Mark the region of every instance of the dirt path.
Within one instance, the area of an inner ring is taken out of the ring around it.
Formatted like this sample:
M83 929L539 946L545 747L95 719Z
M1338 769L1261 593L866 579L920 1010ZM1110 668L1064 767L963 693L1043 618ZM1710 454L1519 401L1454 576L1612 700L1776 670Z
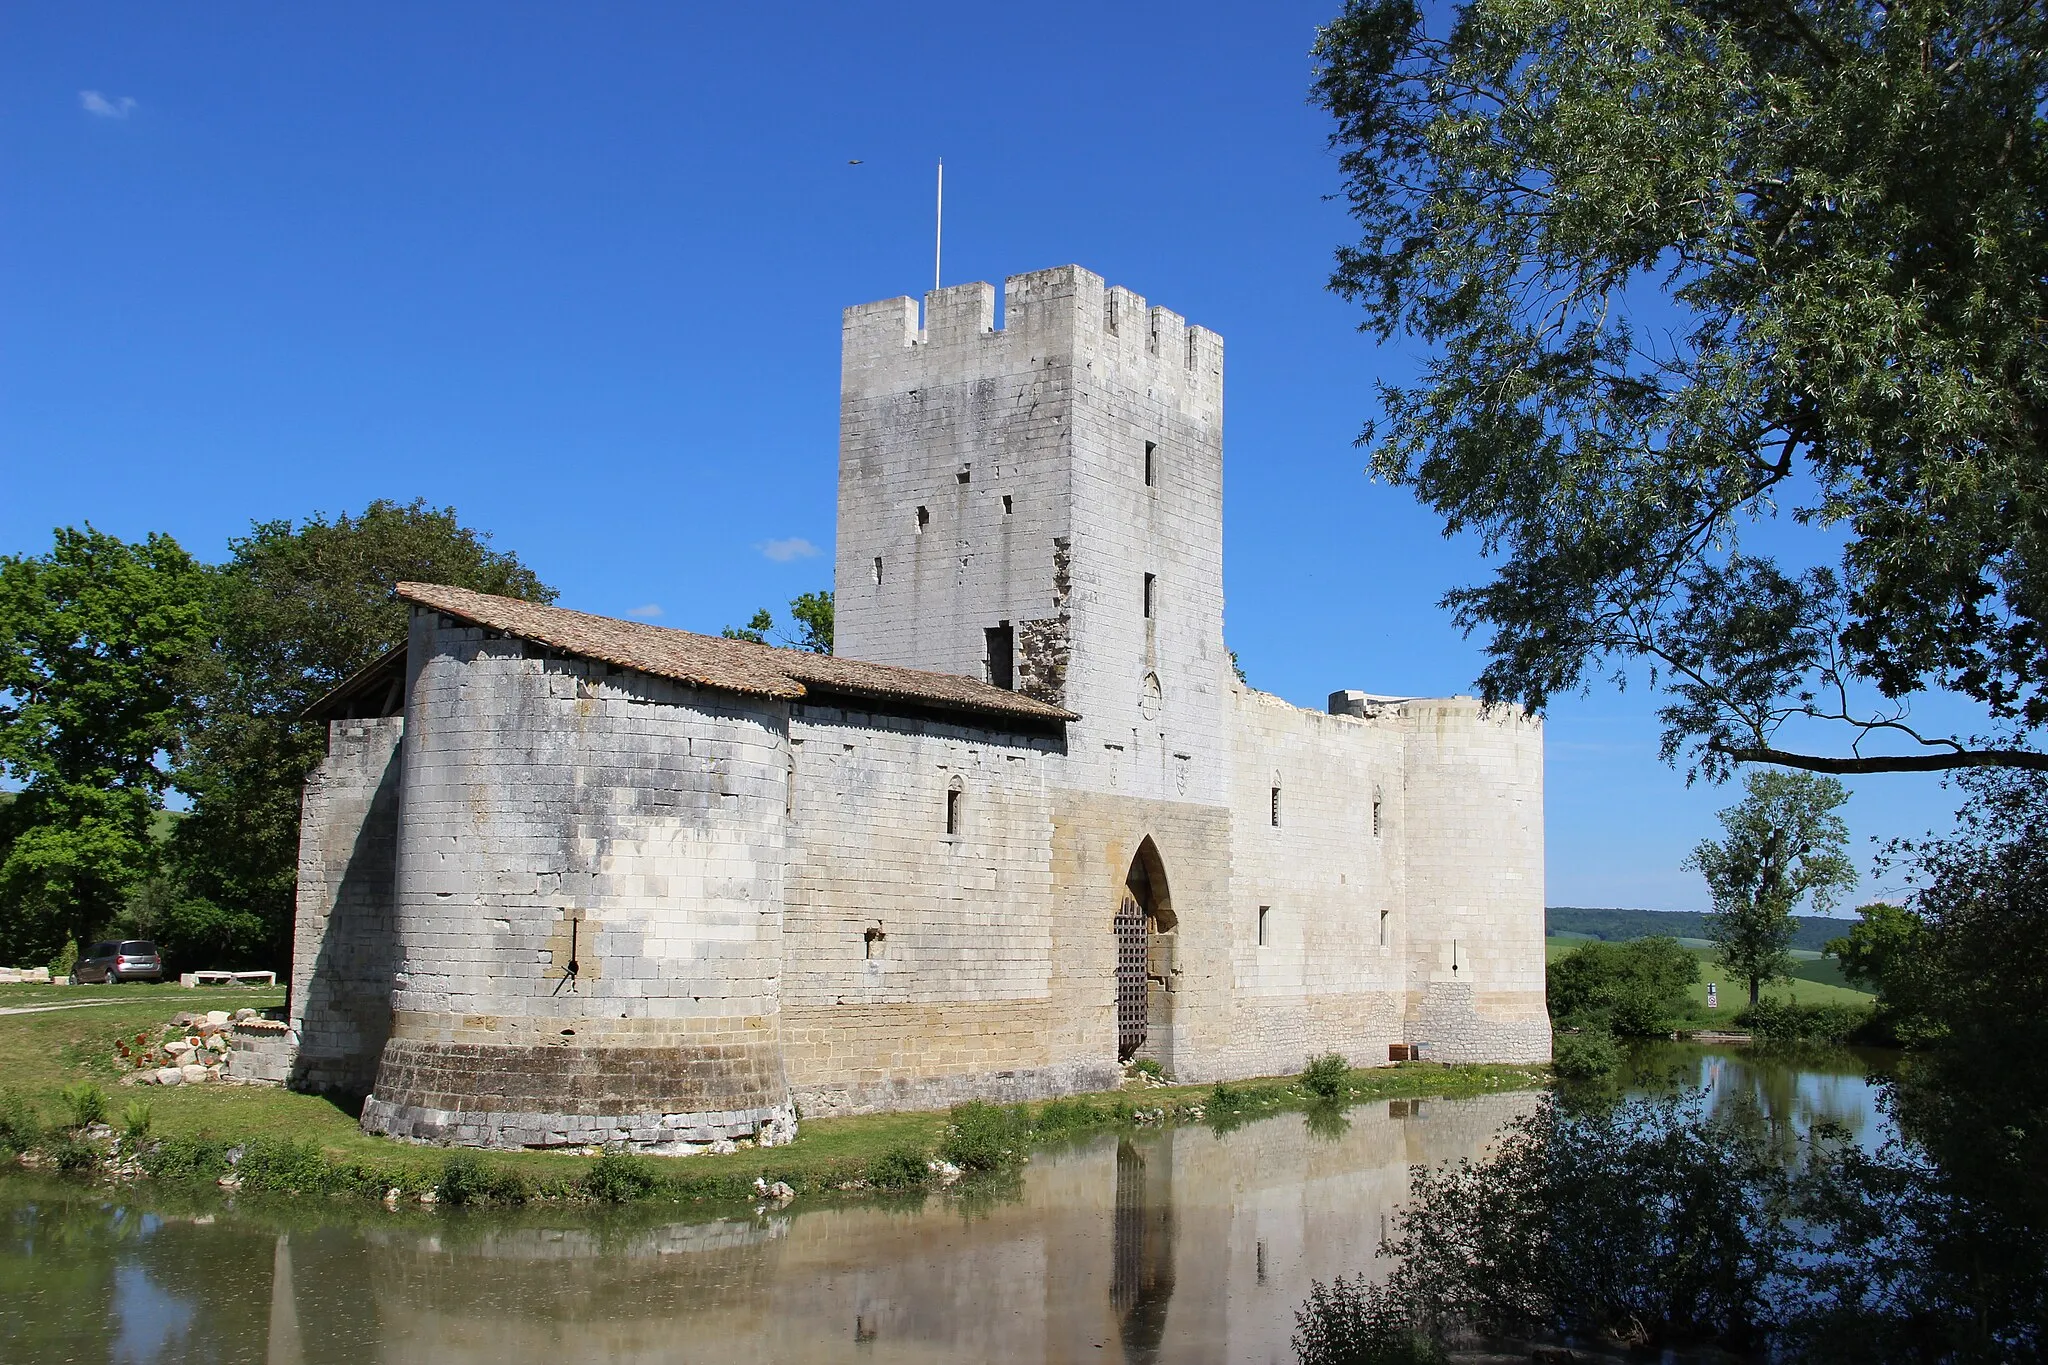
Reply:
M29 1014L128 1003L133 1001L109 999L79 1002L68 1002L12 1007L0 1007L0 1016Z

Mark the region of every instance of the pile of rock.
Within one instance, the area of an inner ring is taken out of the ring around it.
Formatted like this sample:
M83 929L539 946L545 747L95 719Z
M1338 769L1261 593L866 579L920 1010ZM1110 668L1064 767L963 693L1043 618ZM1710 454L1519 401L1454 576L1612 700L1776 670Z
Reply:
M0 968L0 983L23 983L52 984L51 972L46 965L32 968Z
M117 1059L135 1068L122 1078L122 1083L170 1085L199 1084L229 1078L229 1064L234 1048L233 1033L238 1024L260 1020L257 1010L246 1008L234 1011L187 1012L175 1015L152 1046L147 1033L137 1034L132 1047L126 1039L117 1044Z

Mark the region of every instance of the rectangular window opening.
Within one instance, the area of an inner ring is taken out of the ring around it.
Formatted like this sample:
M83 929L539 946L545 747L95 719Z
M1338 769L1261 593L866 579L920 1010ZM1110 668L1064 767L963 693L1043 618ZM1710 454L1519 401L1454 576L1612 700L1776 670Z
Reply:
M1387 943L1387 933L1389 913L1385 908L1379 912L1378 921L1378 946L1384 947Z
M1003 511L1005 515L1010 515L1013 511L1013 503L1011 495L1003 495L1002 500Z
M871 571L873 583L878 586L883 582L883 557L877 556L873 558Z
M1155 487L1155 454L1157 447L1155 442L1147 441L1144 445L1144 466L1143 470L1145 487Z
M963 467L957 472L956 477L957 483L963 485L970 483L971 477L971 469L968 467Z
M947 790L945 810L945 831L948 836L957 836L960 832L963 792L955 788Z
M929 523L930 515L927 507L921 505L916 508L916 527L919 534L923 533Z
M1372 803L1371 812L1371 831L1374 838L1382 837L1382 804L1379 798L1375 797Z
M1270 816L1271 826L1278 828L1281 824L1281 788L1277 784L1271 788Z
M1259 906L1257 913L1257 946L1264 947L1269 945L1270 906Z
M994 686L1006 689L1014 688L1014 638L1010 623L1006 621L985 630L985 664L988 682Z
M1154 618L1155 606L1156 575L1147 572L1143 579L1143 614L1146 619Z

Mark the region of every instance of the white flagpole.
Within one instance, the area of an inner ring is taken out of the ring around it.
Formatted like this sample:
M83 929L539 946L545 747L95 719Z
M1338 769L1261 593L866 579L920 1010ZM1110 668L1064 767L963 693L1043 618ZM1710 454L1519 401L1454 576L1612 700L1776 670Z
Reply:
M934 277L934 292L940 288L941 273L940 269L943 229L943 158L938 160L935 220Z

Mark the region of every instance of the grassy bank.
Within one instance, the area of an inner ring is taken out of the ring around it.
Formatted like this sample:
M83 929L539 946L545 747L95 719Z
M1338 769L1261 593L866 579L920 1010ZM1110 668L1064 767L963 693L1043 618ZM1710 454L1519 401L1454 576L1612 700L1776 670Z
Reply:
M1796 962L1791 976L1770 983L1762 993L1766 998L1796 1005L1872 1005L1876 997L1843 984L1837 962L1817 954L1805 954ZM1729 978L1711 947L1683 944L1700 962L1700 977L1687 992L1705 1020L1719 1022L1731 1020L1734 1013L1747 1005L1747 987ZM1551 961L1585 944L1585 936L1552 936L1546 939L1546 959ZM1706 983L1718 983L1719 1009L1710 1013L1706 1009Z
M216 1189L223 1178L240 1190L379 1199L396 1189L409 1202L427 1194L444 1203L513 1203L534 1200L730 1202L759 1199L758 1181L804 1197L919 1188L954 1176L937 1161L971 1174L1014 1166L1033 1145L1104 1129L1200 1121L1225 1126L1292 1108L1527 1089L1548 1083L1546 1068L1417 1064L1349 1071L1323 1078L1328 1097L1314 1095L1294 1077L1219 1086L1146 1086L1034 1104L803 1121L797 1141L787 1146L681 1158L449 1151L363 1135L352 1114L325 1099L257 1086L121 1087L113 1044L159 1025L176 1012L280 1003L282 993L228 989L202 992L174 987L58 988L0 986L0 1005L112 1001L93 1007L0 1017L0 1146L29 1150L29 1162L44 1173L68 1164L83 1177L127 1174L169 1186ZM107 1131L84 1125L98 1092Z

